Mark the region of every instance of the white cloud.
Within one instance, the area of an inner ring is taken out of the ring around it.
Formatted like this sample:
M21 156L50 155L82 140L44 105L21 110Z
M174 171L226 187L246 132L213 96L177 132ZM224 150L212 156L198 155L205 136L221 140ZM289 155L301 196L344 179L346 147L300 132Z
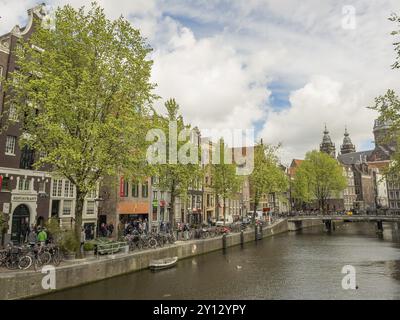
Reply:
M341 150L340 145L343 140L344 126L348 126L353 142L359 145L366 140L371 139L372 121L375 115L373 111L366 108L364 104L365 96L356 92L355 88L347 89L344 84L324 76L313 76L310 81L302 88L293 92L290 96L291 108L278 112L273 110L269 112L266 125L260 134L267 142L280 142L284 145L281 154L287 164L292 158L303 158L306 151L318 149L322 138L322 132L326 123L332 139L336 144L337 151Z
M110 18L115 18L122 14L133 22L149 40L154 49L153 57L154 61L153 78L158 84L157 92L165 99L175 97L180 104L186 119L202 128L229 128L250 127L259 122L263 123L259 136L272 143L283 142L282 154L286 163L293 157L302 157L307 150L317 148L322 136L323 123L327 122L333 139L338 149L346 123L354 143L358 144L372 140L372 121L376 115L365 107L372 104L374 97L385 92L386 88L400 89L396 71L390 70L390 64L394 61L393 40L389 33L395 26L386 19L393 12L400 12L400 3L396 0L367 1L361 0L298 1L252 0L235 1L219 0L205 2L198 0L154 0L120 1L100 0ZM36 1L24 0L20 1L0 0L1 7L0 32L8 32L14 24L25 19L26 11ZM290 108L281 111L267 99L274 94L271 84L276 82L290 90ZM353 5L356 11L356 29L346 31L341 25L343 18L342 9L343 5ZM81 0L58 0L49 2L53 5L69 3L76 7L92 2ZM160 110L163 100L156 105Z

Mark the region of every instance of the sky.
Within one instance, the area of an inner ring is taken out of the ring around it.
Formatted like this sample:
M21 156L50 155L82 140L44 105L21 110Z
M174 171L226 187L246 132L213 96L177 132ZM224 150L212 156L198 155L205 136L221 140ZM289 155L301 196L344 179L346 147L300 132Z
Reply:
M374 98L385 93L388 88L399 90L398 72L390 69L396 55L393 49L394 37L390 35L391 31L400 28L387 19L394 12L400 13L400 1L396 0L310 0L306 1L284 0L123 0L116 1L100 0L99 4L104 7L109 18L116 18L122 15L140 30L154 50L150 56L154 61L151 80L158 84L156 91L162 98L156 102L156 109L164 113L163 104L167 98L174 97L180 105L185 119L205 132L212 130L255 129L256 138L272 144L281 144L280 155L284 164L289 164L292 158L304 158L305 152L319 148L325 122L338 151L342 142L345 126L358 150L373 148L373 121L378 115L368 107L374 105ZM43 1L23 0L0 0L0 33L6 33L16 24L23 26L26 22L26 10ZM89 5L91 1L79 0L49 0L45 3L52 8L67 4L77 7Z

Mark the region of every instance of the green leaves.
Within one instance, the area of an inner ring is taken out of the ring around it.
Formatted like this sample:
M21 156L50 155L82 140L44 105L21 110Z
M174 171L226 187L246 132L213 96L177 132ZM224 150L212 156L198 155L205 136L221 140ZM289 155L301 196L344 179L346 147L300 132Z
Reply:
M276 147L259 143L254 148L254 169L249 178L251 189L251 195L257 207L260 200L264 194L287 191L288 182L283 168L279 165L279 160L276 154L278 147Z
M224 199L230 198L236 194L240 189L242 180L241 177L236 174L236 165L233 163L229 163L226 158L226 154L228 150L222 138L217 146L220 148L219 156L219 160L217 164L214 163L210 165L211 173L212 177L213 177L211 186L214 190L216 194Z
M165 107L167 111L167 115L165 117L154 114L153 119L153 126L162 130L166 137L166 146L165 150L166 156L166 163L158 164L154 166L154 172L158 179L156 185L159 189L171 192L171 215L173 215L175 197L180 197L186 200L188 189L202 181L203 171L198 160L196 163L182 163L180 159L176 159L177 153L184 145L188 145L196 151L195 156L199 158L201 154L199 150L200 146L197 144L191 144L189 135L184 138L178 140L178 135L185 129L190 130L190 126L185 124L183 118L179 113L179 106L173 98L165 102ZM177 129L170 130L171 123L175 125ZM175 156L171 156L174 152Z
M376 98L374 106L370 107L370 108L379 112L379 121L390 125L387 135L383 141L377 141L378 143L391 145L397 148L392 157L392 161L390 167L386 170L386 174L391 176L391 179L399 175L400 171L400 118L400 100L394 90L389 89L385 94ZM396 59L392 66L393 69L400 69L400 39L397 38L393 44L396 55ZM400 33L400 17L394 13L388 19L396 24L396 30L392 31L391 34L397 37Z
M323 208L324 207L326 200L331 197L337 196L337 193L343 191L347 185L346 179L343 173L343 169L335 159L325 153L316 151L306 153L306 158L299 166L296 171L292 187L292 193L294 198L302 200L304 202L309 203L317 199Z
M10 93L8 103L16 106L19 117L23 123L23 131L29 134L30 139L21 140L21 144L26 144L35 149L37 154L45 152L46 156L36 163L36 167L47 165L72 181L81 190L85 193L94 188L100 176L121 173L125 176L132 176L143 171L146 147L145 135L150 125L149 116L149 106L155 97L152 92L154 84L150 83L151 61L146 58L150 50L137 30L122 18L112 21L108 20L100 6L93 4L88 13L83 8L76 10L68 5L57 10L54 30L38 28L17 52L18 69L7 84Z

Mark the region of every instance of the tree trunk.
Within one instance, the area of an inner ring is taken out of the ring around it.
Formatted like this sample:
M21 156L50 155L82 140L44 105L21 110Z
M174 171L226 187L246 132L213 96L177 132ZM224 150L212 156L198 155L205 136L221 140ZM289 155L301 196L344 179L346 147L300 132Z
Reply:
M223 210L224 222L224 226L226 223L226 199L224 196L223 201Z
M175 195L171 193L170 209L169 220L172 228L174 228L175 207Z
M170 194L171 198L170 203L169 220L170 223L172 228L174 227L175 207L175 200L176 194L175 196L176 191L175 182L173 181L171 188L171 192Z
M216 221L219 221L220 206L219 205L219 196L216 192L215 196L215 200L216 212Z
M258 203L259 201L257 193L255 193L254 201L253 216L253 220L254 224L256 220L257 209Z
M273 206L274 206L273 211L275 214L276 204L276 194L277 193L273 192Z
M82 218L84 202L86 194L77 189L76 192L76 197L75 218L75 224L74 228L75 232L75 236L79 244L81 243L82 222ZM76 247L76 254L77 258L81 258L82 256L80 245Z

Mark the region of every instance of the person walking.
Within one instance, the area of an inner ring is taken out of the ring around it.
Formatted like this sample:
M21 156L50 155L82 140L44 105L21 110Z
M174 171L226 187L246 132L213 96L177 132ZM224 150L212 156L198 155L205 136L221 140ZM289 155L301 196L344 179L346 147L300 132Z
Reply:
M147 220L146 218L143 222L143 230L145 234L147 234L148 228Z
M114 226L112 222L111 222L108 227L109 233L109 237L113 237L112 236L114 230Z
M187 223L185 224L184 225L183 229L184 231L184 240L189 240L189 228Z
M33 228L33 224L32 226L28 236L28 241L29 245L33 247L37 242L37 234L34 227Z
M47 238L47 234L45 230L40 228L39 226L38 231L37 240L41 246L44 246L46 243Z

